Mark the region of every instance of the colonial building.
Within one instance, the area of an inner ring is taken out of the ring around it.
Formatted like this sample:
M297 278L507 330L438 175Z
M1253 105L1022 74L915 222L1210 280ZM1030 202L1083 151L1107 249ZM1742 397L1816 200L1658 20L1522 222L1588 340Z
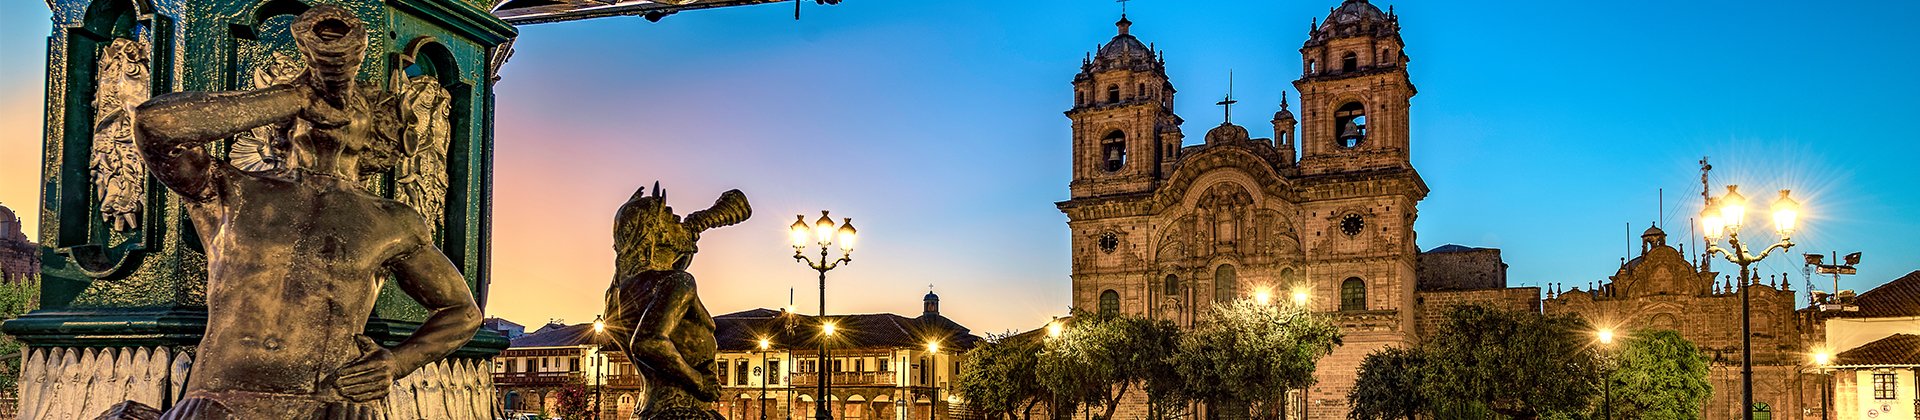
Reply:
M1726 284L1717 281L1722 274L1697 267L1669 243L1665 231L1652 226L1642 234L1640 255L1625 262L1613 276L1587 290L1576 289L1558 293L1544 302L1544 311L1549 314L1571 313L1581 315L1599 327L1610 327L1620 331L1657 329L1676 330L1710 357L1710 382L1714 392L1703 410L1704 418L1740 418L1742 341L1740 334L1740 297L1731 277ZM1815 379L1804 372L1810 361L1800 319L1795 310L1795 296L1783 274L1762 279L1757 273L1749 282L1755 405L1773 413L1773 418L1799 417L1809 403L1802 392L1804 382Z
M950 392L966 352L981 340L968 329L939 314L939 296L929 292L923 299L923 313L915 318L892 314L861 314L829 317L834 333L828 339L829 363L821 364L818 353L820 318L761 308L715 317L720 351L717 365L723 397L717 408L727 418L739 419L778 418L812 418L819 398L818 386L824 375L829 377L828 410L835 419L945 419L966 415L958 397Z
M1074 104L1065 114L1072 122L1072 176L1069 199L1056 204L1068 217L1072 250L1072 302L1075 307L1150 316L1190 327L1218 302L1243 298L1259 290L1308 291L1313 309L1333 315L1346 334L1344 345L1319 363L1318 382L1301 401L1310 418L1345 417L1347 395L1364 355L1386 347L1410 345L1418 340L1424 304L1416 286L1421 258L1413 229L1418 204L1430 190L1410 162L1409 109L1416 90L1410 80L1397 17L1363 0L1346 0L1310 31L1300 50L1302 77L1294 82L1301 114L1296 118L1285 101L1271 119L1273 138L1250 138L1249 130L1233 122L1229 97L1224 119L1197 144L1187 145L1174 109L1175 90L1160 54L1131 33L1132 22L1123 16L1117 24L1118 34L1085 59L1073 82ZM1478 278L1451 271L1434 275L1460 284L1433 287L1443 303L1489 300L1537 309L1539 289L1505 289L1504 267L1493 250L1491 267L1481 263L1470 271L1487 274Z
M39 246L24 235L22 222L15 212L4 205L0 205L0 281L18 281L38 274L40 270Z
M536 331L511 339L511 346L495 358L494 386L503 411L509 415L523 413L559 415L559 393L568 386L579 386L588 391L589 405L595 396L606 390L595 388L607 384L609 378L632 378L632 367L603 334L598 332L591 323L569 325L556 322L551 322ZM603 410L613 411L620 408L610 403L602 405Z
M1828 365L1813 367L1818 382L1807 388L1817 390L1808 393L1817 417L1820 410L1829 410L1828 418L1845 420L1892 419L1911 419L1920 411L1920 271L1916 271L1854 297L1843 291L1829 300L1824 296L1802 312L1823 333L1815 345L1815 352L1833 354Z
M922 312L917 318L885 313L832 316L833 334L828 338L829 362L823 366L818 355L820 318L778 310L758 309L714 316L719 353L711 367L723 391L715 409L729 419L771 419L812 418L818 399L817 386L823 374L830 376L828 408L835 419L946 419L965 414L959 398L949 393L967 351L981 340L965 327L939 314L940 297L930 292L922 298ZM512 340L512 346L496 358L494 378L499 399L508 413L557 413L559 391L571 384L587 390L589 409L597 399L602 419L633 419L646 388L639 370L592 324L551 324Z

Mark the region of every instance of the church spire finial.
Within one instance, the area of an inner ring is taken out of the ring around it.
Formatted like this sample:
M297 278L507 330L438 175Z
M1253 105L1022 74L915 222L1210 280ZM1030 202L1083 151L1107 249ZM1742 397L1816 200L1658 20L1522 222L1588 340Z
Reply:
M1282 99L1280 103L1280 108L1285 111L1288 107L1288 92L1283 90L1282 93Z
M1115 1L1121 5L1121 13L1120 20L1116 22L1119 35L1128 35L1130 32L1131 21L1127 18L1126 3L1133 0L1117 0Z

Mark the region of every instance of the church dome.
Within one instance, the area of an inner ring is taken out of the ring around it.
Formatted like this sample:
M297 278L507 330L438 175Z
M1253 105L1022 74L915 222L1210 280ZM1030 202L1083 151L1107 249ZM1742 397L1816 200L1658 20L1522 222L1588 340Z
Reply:
M1126 64L1136 60L1152 60L1153 54L1151 48L1129 33L1132 21L1123 16L1116 24L1119 33L1108 42L1101 46L1093 59L1097 62L1111 65Z
M1651 226L1643 232L1643 237L1662 236L1666 236L1665 232L1657 226Z
M1205 138L1206 144L1213 145L1228 141L1245 141L1249 140L1249 132L1243 127L1228 122L1224 122L1219 126L1215 127L1207 132Z
M1362 35L1387 36L1397 31L1397 18L1364 0L1346 0L1339 6L1332 9L1327 17L1312 31L1311 41L1323 41L1335 38Z

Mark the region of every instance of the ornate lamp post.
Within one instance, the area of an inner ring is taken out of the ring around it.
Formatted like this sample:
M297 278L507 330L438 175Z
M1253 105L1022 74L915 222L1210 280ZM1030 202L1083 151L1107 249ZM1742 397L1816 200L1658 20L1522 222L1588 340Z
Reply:
M1606 364L1606 373L1602 374L1603 384L1603 411L1605 419L1611 420L1611 396L1610 391L1612 379L1610 376L1612 367L1612 354L1614 338L1614 331L1610 328L1602 328L1596 334L1598 342L1602 345L1604 356L1602 360L1603 364Z
M833 325L825 320L826 273L844 263L851 263L850 255L854 248L857 232L847 217L837 230L827 210L822 210L822 216L809 227L804 215L796 215L796 222L790 226L790 241L795 251L794 259L817 271L820 290L820 316L822 320L822 334L819 340L819 357L820 363L817 400L815 417L819 420L831 420L831 415L827 407L831 380L829 368L827 340L833 333ZM829 247L835 244L836 232L839 238L837 243L842 255L838 260L829 260ZM818 245L820 258L816 261L810 258L804 252L809 245Z
M1764 259L1776 250L1785 250L1792 247L1791 235L1795 231L1799 213L1799 204L1789 197L1789 190L1780 190L1779 198L1771 205L1774 227L1781 240L1756 255L1752 254L1747 246L1742 243L1739 237L1740 228L1744 226L1747 201L1737 190L1738 185L1729 185L1727 194L1710 201L1701 218L1709 255L1721 254L1730 262L1739 266L1739 291L1741 303L1742 371L1742 383L1743 419L1753 420L1751 329L1750 320L1749 265ZM1732 249L1721 248L1716 243L1723 235Z

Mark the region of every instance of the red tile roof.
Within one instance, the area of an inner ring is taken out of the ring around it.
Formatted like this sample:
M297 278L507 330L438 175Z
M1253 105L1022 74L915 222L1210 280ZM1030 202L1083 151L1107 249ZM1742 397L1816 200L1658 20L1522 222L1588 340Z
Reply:
M1895 334L1887 337L1838 354L1834 365L1843 366L1902 365L1920 365L1920 335L1906 334Z
M1853 302L1860 308L1860 311L1841 315L1850 318L1872 318L1920 316L1920 269L1906 275L1858 295Z

